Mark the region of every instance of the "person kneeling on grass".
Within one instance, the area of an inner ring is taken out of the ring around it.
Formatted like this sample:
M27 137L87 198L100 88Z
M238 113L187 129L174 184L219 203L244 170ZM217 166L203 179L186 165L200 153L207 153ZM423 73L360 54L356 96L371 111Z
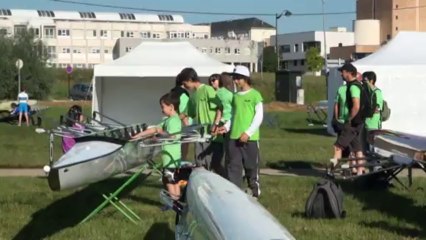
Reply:
M179 109L179 100L176 96L176 94L168 93L160 98L160 103L162 111L166 118L158 125L150 128L133 136L132 139L135 139L152 136L158 133L171 135L173 138L177 139L181 138L179 133L182 131L182 123L177 110ZM181 144L179 143L162 146L162 158L163 174L162 181L173 200L179 200L180 196L180 187L175 176L180 166L181 156ZM168 209L162 208L166 211Z

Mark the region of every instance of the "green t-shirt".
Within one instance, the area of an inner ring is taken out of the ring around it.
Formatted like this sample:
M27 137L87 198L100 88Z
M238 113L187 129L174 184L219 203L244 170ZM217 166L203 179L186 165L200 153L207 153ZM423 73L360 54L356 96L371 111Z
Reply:
M381 125L381 118L380 111L384 110L383 109L383 96L381 90L377 88L372 89L376 95L376 105L378 109L378 112L375 112L373 116L371 118L367 118L365 121L366 128L370 130L375 130L380 129Z
M240 138L241 134L248 130L254 118L255 114L255 108L257 104L263 101L261 94L256 90L252 88L248 92L244 94L240 93L235 94L233 100L232 110L233 110L231 130L230 138L235 140ZM248 139L251 141L255 141L259 140L259 129L257 129L253 135Z
M347 86L345 85L343 85L339 87L335 98L335 103L339 104L338 105L338 114L337 118L339 122L344 123L345 120L349 114L348 105L347 107L346 100L346 96Z
M188 106L189 98L186 94L181 94L180 98L179 109L179 113L187 114L187 110Z
M218 88L217 95L220 100L223 107L222 114L222 122L225 122L230 120L231 119L232 109L233 93L227 89L223 87L219 89Z
M162 162L164 168L176 168L180 166L181 157L181 146L180 142L175 144L167 144L162 147ZM160 123L159 127L164 131L170 134L174 134L178 133L182 131L182 123L180 119L178 114L176 114L167 118L166 118ZM180 134L172 136L178 141L180 137Z
M216 92L213 87L209 86L210 85L201 84L198 88L192 95L189 102L188 111L188 116L193 118L194 123L199 124L206 124L205 131L208 134L210 126L214 124L214 121L216 116L216 112L217 108L221 106L220 100L217 96ZM211 141L222 141L221 137L214 137Z

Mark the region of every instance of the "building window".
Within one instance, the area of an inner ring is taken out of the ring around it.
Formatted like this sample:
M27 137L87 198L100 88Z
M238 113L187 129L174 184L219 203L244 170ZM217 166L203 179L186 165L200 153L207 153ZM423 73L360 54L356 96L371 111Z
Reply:
M81 54L82 52L80 48L74 48L73 51L74 54Z
M298 65L298 61L297 60L293 60L293 65L296 66Z
M48 58L56 58L56 46L47 46L47 50L46 48Z
M225 54L230 54L231 52L231 51L230 47L225 47Z
M109 53L109 50L108 49L104 49L104 53L107 54Z
M339 42L338 47L343 47L343 45L344 44L340 43Z
M396 14L395 19L398 20L398 16Z
M100 37L104 37L104 38L108 37L108 31L106 30L100 30Z
M398 27L396 27L395 30L398 31Z
M125 50L126 52L130 52L132 49L132 47L126 47Z
M398 5L397 3L395 7L397 10L399 6Z
M240 53L240 49L239 48L235 48L234 50L234 54L237 55L241 54Z
M221 52L221 48L215 48L215 52L216 54L220 54Z
M38 12L39 17L55 17L55 15L53 11L38 10L37 12Z
M308 42L303 42L303 48L305 52L309 50L311 48L317 48L319 51L321 48L321 43L318 41L310 41Z
M71 52L70 48L62 48L62 53L71 53Z
M135 15L131 13L119 13L120 19L125 20L135 20Z
M152 36L152 38L157 39L159 39L160 38L160 34L158 33L153 33Z
M92 19L96 18L96 16L93 12L79 12L81 18L94 18Z
M191 34L192 36L191 32L185 32L185 38L191 38Z
M387 40L390 40L391 39L391 35L389 34L387 34Z
M172 21L174 20L172 15L158 15L160 21Z
M92 35L92 37L96 37L97 35L97 30L93 30Z
M207 53L207 48L203 47L201 50L202 53Z
M44 38L55 38L55 28L53 27L45 27L44 30Z
M299 52L299 44L295 44L294 47L294 52Z
M210 46L209 53L213 53L213 48L211 47Z
M140 33L141 37L142 38L146 38L144 39L151 38L151 33L149 32L142 32Z
M91 51L92 54L99 54L100 53L100 49L98 48L92 48Z
M126 32L126 37L133 38L134 36L134 34L131 30L130 32Z
M305 60L304 59L300 60L301 67L302 66L306 65L305 64Z
M20 34L26 31L27 29L25 25L15 25L14 28L14 33L16 34Z
M209 35L208 34L204 34L204 39L208 39Z
M58 29L58 36L70 36L70 30L68 29Z
M287 45L281 45L280 48L280 52L283 53L289 53L291 52L291 48L289 44L285 44Z

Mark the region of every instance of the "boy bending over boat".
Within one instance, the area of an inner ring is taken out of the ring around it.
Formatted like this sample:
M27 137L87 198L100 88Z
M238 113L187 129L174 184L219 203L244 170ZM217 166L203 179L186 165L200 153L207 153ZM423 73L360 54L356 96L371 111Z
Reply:
M179 100L176 94L168 93L160 98L160 104L163 114L167 117L158 125L150 128L133 136L132 139L136 139L146 137L153 136L158 133L171 135L171 138L180 139L180 133L182 129L182 122L178 114L179 104ZM181 146L180 142L175 144L168 144L163 146L162 151L163 179L162 177L163 183L164 184L173 200L178 200L180 197L180 187L176 178L176 176L180 166L181 156Z

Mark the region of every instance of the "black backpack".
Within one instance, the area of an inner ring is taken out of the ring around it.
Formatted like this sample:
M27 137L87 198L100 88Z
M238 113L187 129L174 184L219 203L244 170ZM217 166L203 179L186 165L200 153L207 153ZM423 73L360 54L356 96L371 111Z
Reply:
M370 118L374 115L376 107L376 96L366 81L360 82L356 80L349 83L348 83L347 87L346 98L346 102L348 105L349 110L352 109L352 97L350 93L350 89L352 85L355 85L360 88L361 92L360 97L360 107L359 112L355 117L353 120L353 124L357 125L363 123L364 123L366 118Z
M311 193L306 203L305 208L305 213L306 217L311 218L343 218L346 216L346 212L343 209L343 201L344 195L341 187L332 181L327 179L322 179L315 184Z

